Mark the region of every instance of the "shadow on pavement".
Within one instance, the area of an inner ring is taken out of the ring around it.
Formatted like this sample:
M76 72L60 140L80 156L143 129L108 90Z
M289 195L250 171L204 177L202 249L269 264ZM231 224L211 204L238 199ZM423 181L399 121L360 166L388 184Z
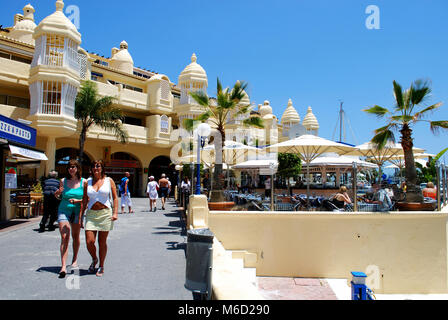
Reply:
M61 270L61 266L51 266L49 267L41 267L35 271L38 272L44 272L53 273L58 275L60 270ZM68 275L76 273L78 276L82 276L91 275L88 271L87 269L71 269L69 265L67 268L67 273Z
M0 222L0 230L8 228L14 226L24 223L28 222L28 220L23 221L17 220L10 220L12 221L8 221Z
M186 243L172 242L166 242L166 243L169 247L168 246L167 250L184 250L185 258L186 256L186 249L187 245Z

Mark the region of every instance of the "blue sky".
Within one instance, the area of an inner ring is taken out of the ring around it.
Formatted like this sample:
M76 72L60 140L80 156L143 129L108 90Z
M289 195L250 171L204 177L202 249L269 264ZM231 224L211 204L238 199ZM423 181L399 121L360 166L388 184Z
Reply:
M430 117L439 120L448 120L448 61L447 57L448 5L447 0L325 0L283 0L276 1L254 0L177 0L165 1L139 0L127 1L125 6L103 0L87 1L65 1L66 6L77 5L80 9L80 30L84 49L110 57L112 47L118 47L122 39L127 41L136 66L166 74L176 84L178 75L189 62L194 51L208 75L209 83L208 94L216 95L216 78L219 77L225 86L232 86L237 79L249 82L248 92L253 103L260 104L269 99L275 115L281 118L290 97L302 120L305 116L307 107L311 106L320 124L320 136L331 139L335 131L340 100L344 103L355 137L348 132L347 143L361 144L371 139L373 130L385 124L360 110L375 104L387 107L393 107L392 81L396 79L404 88L417 78L428 78L432 80L433 96L429 103L444 102L444 106ZM446 132L434 137L426 124L419 124L414 129L415 145L435 154L448 146ZM14 13L19 13L29 1L1 1L0 24L12 26ZM37 23L55 10L55 0L30 1L36 10L35 16ZM365 13L367 5L376 5L380 10L380 30L368 30L364 24L369 15Z

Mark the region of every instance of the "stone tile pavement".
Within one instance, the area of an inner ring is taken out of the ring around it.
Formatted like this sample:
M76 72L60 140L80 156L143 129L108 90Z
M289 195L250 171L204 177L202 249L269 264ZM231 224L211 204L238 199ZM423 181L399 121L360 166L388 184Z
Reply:
M265 277L257 277L258 289L262 296L268 300L339 300L326 280L322 279L304 278Z
M107 300L193 300L193 294L184 287L186 262L185 255L187 238L178 210L172 199L166 206L166 210L162 211L159 199L157 212L149 212L149 203L147 198L134 198L134 214L120 214L109 236L104 277L100 278L86 272L92 260L86 249L84 231L81 231L81 243L78 262L81 269L68 271L72 272L64 279L57 279L60 268L60 235L58 229L52 232L38 233L40 218L35 218L25 222L4 224L0 232L0 300L22 300L26 299L37 300ZM72 242L70 242L67 264L70 264L72 257Z

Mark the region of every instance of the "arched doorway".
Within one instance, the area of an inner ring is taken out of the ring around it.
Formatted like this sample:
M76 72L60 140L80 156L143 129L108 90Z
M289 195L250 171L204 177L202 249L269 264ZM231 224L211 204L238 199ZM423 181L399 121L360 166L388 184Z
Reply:
M152 160L149 166L148 176L154 176L156 181L158 181L163 173L168 177L172 185L171 194L174 194L174 186L176 186L178 182L178 175L175 169L175 165L171 162L170 158L165 156L158 156Z
M130 180L128 185L131 196L141 195L144 193L141 189L142 166L139 160L130 154L122 152L118 152L111 155L111 161L106 163L105 172L106 170L106 175L112 178L117 186L117 188L121 180L125 176L125 172L130 172Z
M74 148L62 148L56 151L55 164L55 169L59 174L60 179L65 176L67 171L66 170L69 160L74 159L79 160L79 150ZM90 168L92 160L84 151L83 161L81 165L82 169L82 176L87 179L90 175Z

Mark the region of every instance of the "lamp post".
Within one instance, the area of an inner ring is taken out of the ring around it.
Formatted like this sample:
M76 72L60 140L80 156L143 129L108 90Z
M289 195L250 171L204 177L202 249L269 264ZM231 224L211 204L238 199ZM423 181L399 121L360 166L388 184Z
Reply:
M358 210L357 197L357 163L355 162L352 163L353 171L353 176L352 180L353 186L353 194L354 192L353 199L353 208L354 212L357 212Z
M195 195L201 195L200 176L200 165L201 161L200 156L200 149L204 147L206 138L210 135L211 131L211 127L206 123L202 123L198 126L197 131L198 144L197 151L197 173L196 190Z
M441 167L438 161L437 161L435 166L436 170L436 178L437 192L436 196L437 202L437 210L440 211L441 211L441 194L440 190L441 186L440 171Z

